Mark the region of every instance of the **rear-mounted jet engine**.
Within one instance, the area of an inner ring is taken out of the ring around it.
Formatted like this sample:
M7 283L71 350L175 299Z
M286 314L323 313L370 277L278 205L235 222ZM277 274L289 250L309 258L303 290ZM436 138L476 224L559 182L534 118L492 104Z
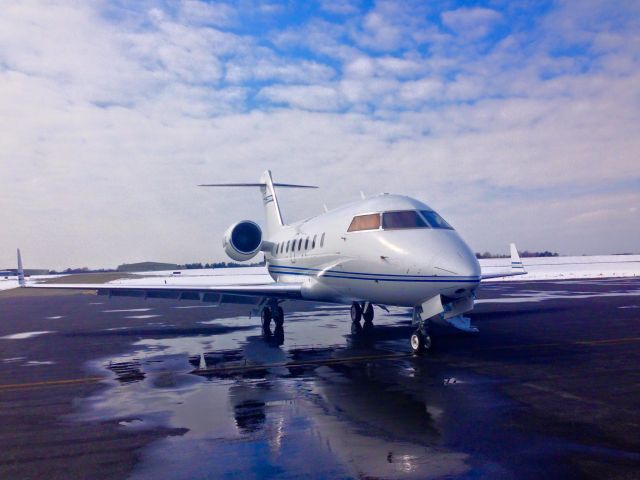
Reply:
M223 246L227 255L232 259L238 261L245 261L255 257L261 249L262 243L262 230L254 221L245 220L233 224L225 233L223 239Z

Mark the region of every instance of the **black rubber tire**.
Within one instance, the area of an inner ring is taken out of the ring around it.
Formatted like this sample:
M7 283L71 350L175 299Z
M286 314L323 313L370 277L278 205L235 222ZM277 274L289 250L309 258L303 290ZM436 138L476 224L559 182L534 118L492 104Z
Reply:
M351 334L357 336L361 334L363 329L363 328L360 323L361 322L352 322L351 327Z
M363 316L364 321L369 323L373 321L374 315L374 310L373 306L370 302L362 313L362 318Z
M276 326L281 327L283 326L284 320L284 313L282 307L278 306L272 308L272 316Z
M410 343L411 349L414 354L419 354L423 353L431 348L431 339L429 335L424 335L420 330L416 330L410 337Z
M353 302L351 306L350 315L351 313L351 318L352 322L358 322L361 320L362 316L362 309L359 303L355 302Z
M268 330L270 327L270 325L272 317L272 312L270 308L268 307L264 307L261 312L261 321L263 329Z

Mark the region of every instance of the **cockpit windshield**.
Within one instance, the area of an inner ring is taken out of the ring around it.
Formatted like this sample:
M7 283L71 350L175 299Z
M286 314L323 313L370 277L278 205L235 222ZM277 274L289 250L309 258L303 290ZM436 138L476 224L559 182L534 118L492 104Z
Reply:
M441 216L434 211L424 210L420 212L422 215L432 228L439 229L448 229L453 230L453 227L446 222Z
M384 230L395 229L424 228L428 228L428 226L424 219L415 211L396 211L392 212L383 212L382 225Z
M378 213L358 215L354 217L348 229L348 232L371 230L379 230L382 226L382 230L413 229L423 228L444 229L454 230L440 215L433 211L429 210L416 211L410 210L404 211L393 211Z

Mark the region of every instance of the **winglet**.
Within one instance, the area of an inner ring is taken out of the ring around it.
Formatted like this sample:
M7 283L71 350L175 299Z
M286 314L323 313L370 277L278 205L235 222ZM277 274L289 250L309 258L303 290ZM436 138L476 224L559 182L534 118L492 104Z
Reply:
M516 247L514 243L510 244L511 268L513 272L526 273L525 268L521 260Z
M21 255L20 249L18 247L17 252L17 270L18 282L20 287L24 287L25 285L25 277L24 272Z

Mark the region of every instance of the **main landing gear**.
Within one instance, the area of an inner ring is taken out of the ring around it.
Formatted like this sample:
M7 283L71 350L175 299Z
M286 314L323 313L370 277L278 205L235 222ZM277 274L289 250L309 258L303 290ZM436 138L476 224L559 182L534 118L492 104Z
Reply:
M261 320L262 326L264 330L269 330L272 319L275 324L276 328L282 328L284 321L284 313L282 307L276 304L269 306L264 306L261 312Z
M284 313L282 308L276 303L264 306L261 311L261 320L263 337L270 345L279 346L284 343L284 330L283 326L284 322ZM273 333L271 329L271 321L273 320L275 327Z
M373 327L374 310L372 304L368 302L353 302L350 311L352 322L352 326L351 328L352 334L357 334L361 332L363 328L368 331L372 329ZM361 326L360 321L362 318L365 324Z
M429 332L429 319L424 320L421 315L422 311L422 307L415 307L413 313L412 325L416 327L416 329L412 334L410 338L410 344L413 354L419 354L424 353L432 348L432 341Z

